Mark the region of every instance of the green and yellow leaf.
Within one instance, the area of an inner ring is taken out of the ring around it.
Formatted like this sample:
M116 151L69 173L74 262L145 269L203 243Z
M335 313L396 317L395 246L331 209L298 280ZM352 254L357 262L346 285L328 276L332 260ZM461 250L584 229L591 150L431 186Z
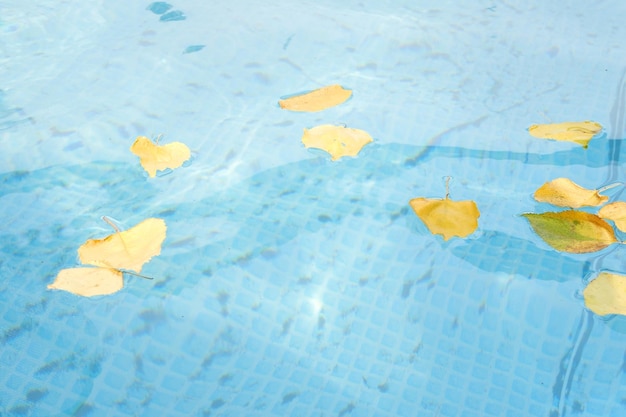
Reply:
M565 178L558 178L544 184L534 193L534 197L537 201L549 203L557 206L564 207L578 208L585 206L598 206L603 204L608 201L608 197L600 195L598 190L591 190L583 188L569 179Z
M549 139L560 141L568 141L576 143L586 148L590 140L596 135L602 131L602 127L599 123L590 121L584 121L582 122L568 122L549 124L540 124L530 126L528 130L531 135L538 138Z
M585 304L587 308L596 314L601 316L615 314L626 315L626 276L606 272L602 272L588 284L583 293Z
M605 221L596 215L581 211L569 210L560 212L548 212L539 214L529 213L521 215L527 218L535 232L548 244L556 250L572 253L585 253L599 251L614 243L618 242L616 238L612 227Z

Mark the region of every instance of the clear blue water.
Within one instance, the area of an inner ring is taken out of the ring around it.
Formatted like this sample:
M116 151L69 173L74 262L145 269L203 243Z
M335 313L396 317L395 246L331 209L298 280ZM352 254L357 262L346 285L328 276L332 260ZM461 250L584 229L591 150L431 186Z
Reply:
M574 255L555 252L536 236L520 213L547 209L531 198L536 187L562 175L590 188L625 181L623 165L626 131L625 4L618 1L527 2L518 6L505 1L447 2L258 2L238 1L149 3L8 0L0 10L0 368L0 415L5 416L503 416L626 416L626 321L619 317L597 317L585 309L580 291L598 271L626 272L622 244L592 254ZM121 293L89 299L45 288L61 269L78 265L76 250L85 240L110 233L103 214L129 227L148 217L165 218L169 231L161 253L143 268L153 281L127 276ZM467 239L444 240L431 234L407 205L411 197L443 197L445 176L451 176L451 198L475 200L481 211L478 230ZM376 140L357 156L332 163L323 153L305 149L300 142L303 127L340 122L369 132ZM190 165L150 180L128 149L138 134L186 142L195 154ZM354 89L351 101L318 114L289 113L276 106L280 96L335 83ZM530 124L595 119L606 129L586 150L577 145L534 139L525 131ZM612 200L624 200L622 186L607 191Z

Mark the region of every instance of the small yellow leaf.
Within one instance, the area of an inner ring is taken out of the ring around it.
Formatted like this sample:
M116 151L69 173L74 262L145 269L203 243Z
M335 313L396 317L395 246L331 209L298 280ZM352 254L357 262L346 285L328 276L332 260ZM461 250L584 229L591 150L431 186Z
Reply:
M602 316L612 314L626 315L626 276L604 272L602 272L593 280L586 287L583 292L586 307L596 314Z
M304 129L304 133L302 139L303 144L308 148L314 148L321 149L329 153L333 161L337 160L344 156L356 156L365 145L373 141L372 137L366 132L362 130L331 125L321 125L310 129Z
M598 213L599 217L613 221L618 229L623 232L626 232L626 202L615 202L606 205L600 209Z
M174 142L164 145L159 145L154 143L148 138L143 136L139 136L130 148L131 152L139 157L142 167L146 170L150 177L155 177L157 172L167 169L175 169L183 165L183 163L190 159L191 155L190 149L184 144L180 142Z
M549 124L531 125L528 130L530 134L535 137L539 138L573 142L587 148L589 141L602 130L602 126L598 123L590 121L582 122L568 122Z
M470 200L460 201L454 201L446 197L445 199L423 198L413 198L409 203L416 214L425 224L432 234L442 234L445 241L455 236L464 238L475 231L478 225L478 220L480 213L474 201Z
M585 206L598 206L608 201L608 197L600 195L597 190L589 190L582 187L567 178L558 178L545 184L535 191L534 197L537 201L549 203L557 206L564 207L578 208Z
M50 289L54 289L67 291L77 295L88 297L100 295L108 295L117 292L123 288L123 273L115 269L80 267L76 268L63 269L59 272L54 282L47 287Z
M162 244L166 235L166 224L162 219L150 218L127 230L112 234L102 239L90 239L78 249L79 258L82 263L107 268L132 270L140 274L142 266L152 258L160 253Z
M613 229L609 224L594 214L581 211L569 210L560 212L548 212L539 214L529 213L521 215L527 218L533 229L547 244L560 251L575 253L585 253L598 251L605 248L611 244L617 242Z
M285 99L279 100L279 104L281 108L293 111L306 112L317 112L341 104L350 98L352 94L351 90L345 89L339 85L331 85L325 87L307 92L303 94L296 95Z

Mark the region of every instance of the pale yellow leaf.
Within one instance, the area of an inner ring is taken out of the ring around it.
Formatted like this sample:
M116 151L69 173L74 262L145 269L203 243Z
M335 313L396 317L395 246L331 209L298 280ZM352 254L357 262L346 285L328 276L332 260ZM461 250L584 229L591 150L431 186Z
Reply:
M325 87L279 100L279 106L284 109L302 112L317 112L341 104L351 97L352 91L344 88L339 85L331 85Z
M114 233L102 239L90 239L78 249L79 258L82 263L108 268L129 270L140 273L142 266L152 258L160 253L162 244L166 235L166 224L162 219L150 218L127 230Z
M602 131L602 126L598 123L590 121L584 121L582 122L569 122L533 125L529 127L528 131L533 136L539 138L573 142L587 148L589 141L596 135Z
M123 288L123 273L115 269L80 267L76 268L63 269L59 272L54 282L47 287L50 289L54 289L67 291L77 295L88 297L115 293Z
M337 160L344 156L356 156L365 145L373 141L372 137L366 132L362 130L342 126L326 125L322 125L309 129L304 129L304 133L302 139L303 144L308 148L315 148L324 150L330 154L333 161Z
M478 220L480 213L475 202L471 200L459 201L454 201L448 198L443 199L425 198L413 198L409 203L416 214L433 234L441 234L445 241L455 236L464 238L474 232L478 226Z
M557 206L564 207L578 208L585 206L598 206L608 201L608 197L600 195L597 190L592 190L586 189L566 178L558 178L546 183L536 190L534 197L537 201L549 203Z
M622 232L626 232L626 202L620 202L622 201L608 204L600 209L598 213L599 217L613 221L616 227Z
M606 272L602 272L586 286L583 292L586 307L598 315L602 316L612 314L626 315L626 276Z
M130 148L131 152L138 156L141 164L150 177L155 177L157 172L167 169L175 169L183 165L183 163L190 159L191 155L190 149L184 144L180 142L174 142L164 145L159 145L154 143L148 138L143 136L139 136Z

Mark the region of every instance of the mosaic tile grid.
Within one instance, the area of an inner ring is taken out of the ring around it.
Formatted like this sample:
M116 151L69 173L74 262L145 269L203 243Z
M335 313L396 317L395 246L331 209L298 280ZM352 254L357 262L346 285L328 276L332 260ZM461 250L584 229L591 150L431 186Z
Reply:
M323 157L271 169L216 195L180 205L160 202L158 193L183 179L184 170L170 176L172 184L138 187L137 172L122 165L92 164L2 177L8 191L0 197L6 214L26 205L34 222L18 223L2 237L2 252L9 255L1 265L2 338L0 407L6 415L223 415L434 416L620 415L624 406L623 332L584 311L579 294L585 277L602 259L619 258L622 249L603 252L600 257L559 255L542 244L516 214L537 208L529 196L539 180L538 167L576 165L576 174L600 182L606 173L598 162L616 142L600 140L597 147L536 156L524 155L525 164L509 154L487 154L458 149L376 146L356 159L333 165ZM160 214L168 221L169 233L162 255L151 262L144 272L157 277L155 283L130 277L121 294L92 300L44 290L57 270L74 264L75 249L85 238L104 233L93 213L113 208L115 196L125 196L124 208L135 207L137 218ZM470 239L446 242L430 235L405 204L416 193L441 196L445 174L453 175L452 196L475 199L482 210L480 230ZM96 197L73 205L75 179L83 178ZM99 184L93 172L123 173L124 181ZM32 194L54 189L57 196L32 204ZM506 187L500 171L518 178L515 188ZM206 231L212 239L189 239ZM61 227L61 220L70 217L70 226Z

